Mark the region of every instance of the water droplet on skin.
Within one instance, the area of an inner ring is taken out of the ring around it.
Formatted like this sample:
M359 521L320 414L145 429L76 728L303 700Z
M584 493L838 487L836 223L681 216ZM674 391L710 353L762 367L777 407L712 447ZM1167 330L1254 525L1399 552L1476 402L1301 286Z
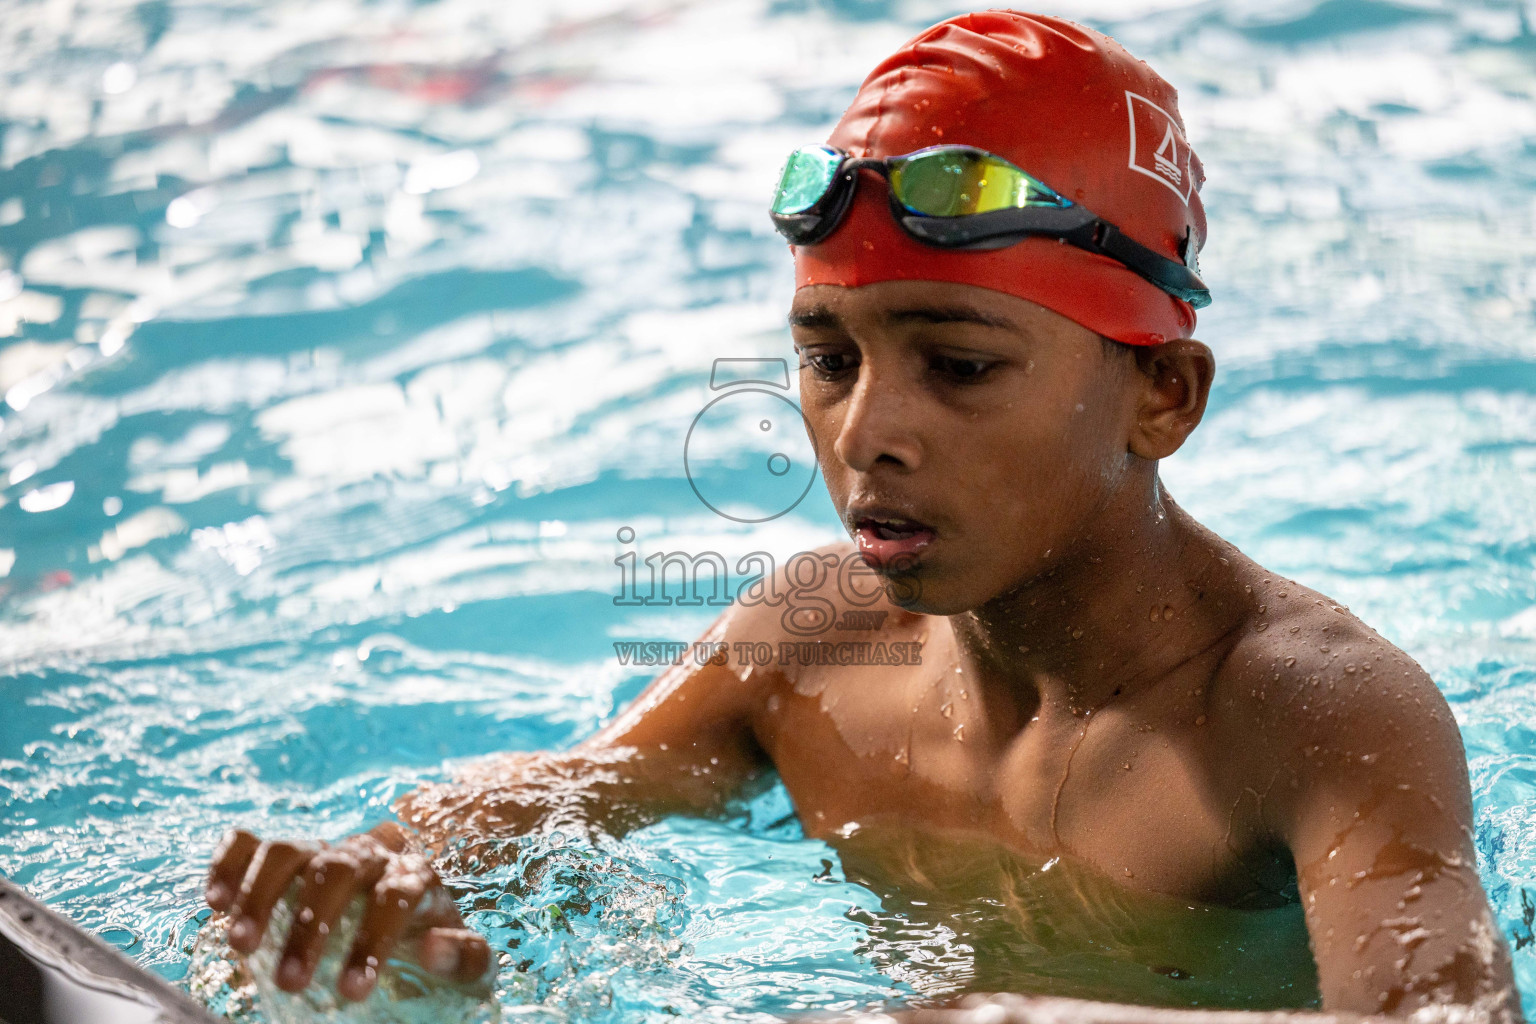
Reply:
M941 713L943 717L948 718L952 717L953 713L953 703L947 702L941 706Z
M1124 868L1124 873L1125 877L1130 878L1134 877L1132 870L1128 867Z
M1165 605L1163 611L1163 619L1166 621L1173 619L1175 613L1173 607L1170 605Z
M1158 606L1153 606L1150 610L1149 621L1155 622L1159 621L1162 612Z
M1206 720L1206 716L1202 714L1196 717L1195 721L1195 725L1199 726L1205 724Z
M1081 638L1083 634L1083 629L1074 629L1071 634L1072 639L1076 640Z
M1290 667L1294 665L1296 661L1295 656L1290 656L1285 659L1284 664L1286 667Z
M956 726L953 734L956 741L963 742L964 738L964 734L965 724L962 722Z

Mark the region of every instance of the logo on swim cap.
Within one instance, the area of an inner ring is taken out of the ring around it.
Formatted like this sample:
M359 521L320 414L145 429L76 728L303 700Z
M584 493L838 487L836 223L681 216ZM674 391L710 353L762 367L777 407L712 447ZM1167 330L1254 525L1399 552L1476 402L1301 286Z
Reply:
M1190 167L1191 150L1175 118L1164 109L1143 96L1127 90L1126 94L1130 123L1130 145L1129 168L1154 179L1170 189L1187 205L1194 186L1194 176Z

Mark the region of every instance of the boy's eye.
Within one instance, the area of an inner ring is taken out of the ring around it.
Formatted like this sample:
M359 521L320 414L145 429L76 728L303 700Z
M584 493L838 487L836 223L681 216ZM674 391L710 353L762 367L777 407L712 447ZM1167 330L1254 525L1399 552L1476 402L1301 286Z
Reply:
M801 368L809 367L820 376L834 376L853 368L857 364L851 354L835 352L804 352L802 356Z
M937 372L954 379L964 381L974 381L986 374L994 364L984 360L952 357L939 355L932 358L931 367Z

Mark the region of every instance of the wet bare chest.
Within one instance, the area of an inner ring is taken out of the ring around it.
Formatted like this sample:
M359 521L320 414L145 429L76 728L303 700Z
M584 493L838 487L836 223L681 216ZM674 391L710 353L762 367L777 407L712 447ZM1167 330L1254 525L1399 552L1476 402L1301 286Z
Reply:
M1084 717L1040 712L1029 719L992 707L950 666L931 664L917 667L844 669L801 678L775 695L772 724L762 737L809 831L824 835L878 819L897 818L928 826L982 831L1040 858L1068 855L1138 887L1208 896L1241 884L1254 841L1240 786L1213 773L1197 727L1162 710L1146 715L1133 706Z

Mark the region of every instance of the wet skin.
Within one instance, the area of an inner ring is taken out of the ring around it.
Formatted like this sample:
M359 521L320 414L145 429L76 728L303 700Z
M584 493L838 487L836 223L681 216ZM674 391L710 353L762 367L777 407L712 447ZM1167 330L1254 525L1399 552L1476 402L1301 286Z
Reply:
M887 586L878 629L821 632L811 643L920 642L919 665L819 665L813 653L790 664L681 666L662 674L613 724L569 754L513 754L470 767L455 783L418 789L397 808L429 846L550 826L619 830L668 812L711 810L770 766L780 772L808 834L832 837L875 822L971 831L1037 858L1066 857L1125 886L1243 907L1299 896L1304 904L1325 1009L1404 1014L1430 1002L1483 1005L1498 1018L1519 1019L1507 952L1476 875L1468 781L1458 730L1436 686L1413 661L1328 598L1265 570L1187 516L1160 487L1156 462L1177 450L1202 417L1215 366L1208 348L1193 340L1137 350L1111 345L1056 313L1002 293L955 284L892 282L853 288L818 286L799 291L790 317L801 364L801 399L834 505ZM240 833L215 860L209 903L237 914L231 944L254 947L270 907L311 854ZM785 602L732 606L705 639L806 642L784 627ZM462 974L488 963L483 940L440 917L431 954ZM303 901L328 915L355 891L378 892L374 870L348 869L306 887ZM296 965L278 980L290 989L306 984L320 945L313 928L288 940ZM822 596L840 613L854 607L830 571L816 588L774 581L790 603ZM430 889L423 853L383 853ZM405 926L397 914L366 930L376 952ZM356 998L372 984L360 974L343 978L343 993ZM353 839L328 854L345 862L360 856Z

